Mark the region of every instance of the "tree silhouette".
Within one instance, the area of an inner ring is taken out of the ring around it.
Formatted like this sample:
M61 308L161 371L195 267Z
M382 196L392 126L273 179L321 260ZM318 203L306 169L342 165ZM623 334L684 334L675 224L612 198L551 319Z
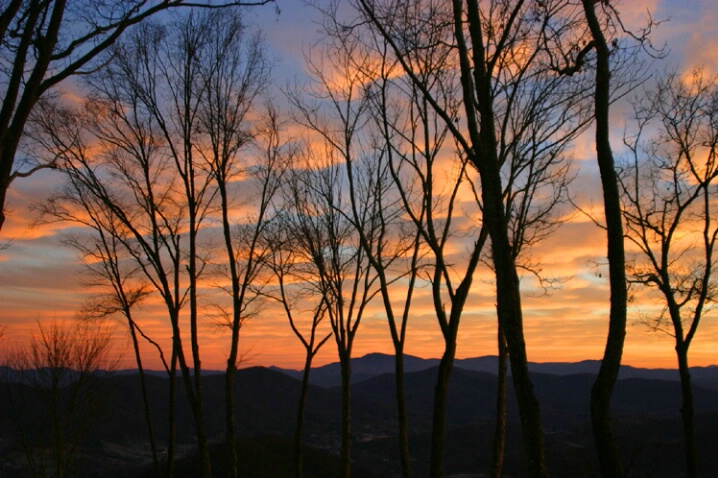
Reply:
M276 281L276 286L263 292L269 297L281 304L294 334L304 347L305 353L300 395L297 411L297 420L294 438L294 477L300 478L304 477L304 441L305 413L309 390L311 370L314 358L319 351L333 335L332 331L323 336L320 327L327 317L326 302L325 297L312 288L307 286L306 270L298 259L302 257L302 251L295 242L291 220L281 215L278 221L264 232L263 239L269 252L265 258L268 268L272 271ZM292 214L285 210L284 214ZM309 315L310 319L304 317Z
M566 168L561 166L567 145L585 126L589 119L586 113L587 83L580 79L557 76L551 65L553 45L574 29L575 5L562 1L540 3L495 1L486 3L453 1L451 7L433 2L381 2L358 0L355 4L362 17L357 26L371 25L373 32L384 40L397 67L444 124L473 180L473 196L480 208L481 232L476 232L476 245L482 244L482 233L491 239L490 262L495 274L498 318L511 358L512 376L518 399L526 449L532 476L544 476L546 472L540 411L528 373L523 328L518 269L529 264L516 262L520 251L555 230L555 206L565 199ZM431 476L441 476L443 472L442 440L437 437L434 442ZM455 290L459 298L470 285L470 279ZM448 77L454 72L459 77L452 83ZM442 95L448 95L454 102L447 102ZM470 265L466 278L474 274ZM460 311L452 306L452 315ZM447 342L456 340L449 334Z
M116 368L118 360L111 347L111 330L96 321L81 321L72 325L52 322L48 325L38 324L37 334L33 336L28 348L19 348L10 361L11 366L20 373L20 383L30 388L27 392L20 386L20 396L10 400L17 411L16 415L29 467L34 475L50 475L60 478L74 475L76 456L90 426L100 411L105 397L103 383L105 376ZM40 430L31 430L29 423L34 423ZM36 450L46 448L49 456ZM26 407L35 402L32 411Z
M648 90L634 105L635 134L625 138L633 156L622 163L620 182L627 239L640 251L630 256L628 268L631 282L659 292L664 306L662 314L647 321L654 329L663 331L674 337L683 402L681 413L683 421L687 477L699 477L694 417L693 393L688 358L689 349L702 318L713 308L718 285L713 275L717 263L713 255L718 231L714 211L716 195L715 182L718 175L718 89L714 78L707 79L699 69L685 81L675 73L659 80L656 88Z
M216 8L236 6L264 5L273 0L211 2L176 0L156 2L145 0L74 0L70 2L66 0L9 0L0 7L0 47L2 54L3 101L0 111L0 231L4 223L7 190L14 179L30 175L39 168L54 167L55 161L30 164L25 169L15 168L15 158L29 117L39 100L49 94L54 87L73 75L86 73L100 66L96 61L97 57L114 44L127 29L161 12L178 7L195 7Z

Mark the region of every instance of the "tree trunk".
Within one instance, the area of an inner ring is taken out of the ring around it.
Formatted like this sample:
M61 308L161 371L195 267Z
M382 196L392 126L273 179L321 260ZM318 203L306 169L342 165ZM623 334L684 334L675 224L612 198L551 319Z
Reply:
M546 468L544 439L541 415L539 403L535 396L529 374L527 357L520 311L520 303L518 297L518 279L514 272L514 302L506 305L514 309L504 320L504 328L509 352L513 383L516 395L521 421L521 425L527 457L529 462L529 477L541 478L549 476Z
M4 144L5 140L3 137L3 144L0 150L0 231L2 231L5 219L5 208L7 192L9 188L12 169L16 148L12 148L8 145Z
M542 423L539 404L534 394L528 371L528 362L524 336L519 281L508 230L508 220L504 205L503 189L495 127L494 102L491 73L485 63L484 33L478 2L473 0L467 2L466 15L472 48L467 46L464 36L464 16L463 1L453 0L455 33L461 68L461 81L468 128L472 147L466 152L479 173L482 187L481 192L484 205L483 219L492 243L492 255L496 280L498 320L503 328L510 356L513 382L519 409L525 448L529 463L529 473L531 477L539 478L547 476Z
M15 72L10 75L11 84L16 80L23 83L22 93L18 95L18 90L11 92L5 88L2 109L0 137L0 232L4 224L5 217L4 213L7 193L12 177L12 168L19 144L32 109L47 88L43 86L43 80L51 63L52 57L58 38L67 2L66 0L59 0L54 2L50 15L51 19L42 35L38 35L42 40L39 44L34 42L25 42L22 52L16 50L15 54L25 57L28 53L28 48L32 43L35 53L34 58L35 64L29 70L27 76L24 72L18 77ZM28 34L32 35L31 30L39 27L38 22L42 9L39 5L34 5L25 19L24 32L15 32L24 36ZM15 56L14 62L21 62L15 66L27 66L25 60ZM16 83L11 89L18 87L20 83ZM13 106L17 105L13 114Z
M412 471L409 446L408 413L407 411L404 370L404 357L403 350L395 344L395 382L399 427L400 455L402 467L402 476L405 478L412 478Z
M12 179L12 169L16 153L27 122L31 112L41 96L49 87L43 80L50 66L54 50L58 40L67 2L66 0L56 0L50 14L50 21L42 35L38 35L42 40L39 44L34 42L26 42L22 52L16 50L15 54L24 56L28 55L28 47L32 44L35 52L34 59L34 65L29 70L27 75L22 72L20 77L13 73L10 79L11 83L16 80L23 83L22 93L18 96L18 89L11 93L6 88L3 94L2 116L0 130L0 232L4 224L5 216L6 195ZM31 8L25 20L24 32L15 32L22 35L31 34L31 30L39 27L38 22L42 9L38 4ZM27 66L25 60L15 56L14 62L21 62L15 66ZM13 7L3 13L11 13ZM13 114L13 106L17 105ZM17 14L17 9L12 15Z
M157 452L157 448L155 438L151 417L151 411L149 403L148 394L145 375L136 332L133 321L130 318L129 322L131 337L140 379L142 397L145 414L145 419L148 430L148 434L149 438L155 472L157 478L161 478L162 474Z
M596 45L597 56L595 106L597 160L601 177L604 199L611 296L610 303L609 331L603 358L599 372L591 392L591 413L594 438L603 478L621 478L625 475L611 426L610 415L610 404L613 391L620 369L626 330L626 321L627 293L621 205L609 134L610 76L609 49L595 13L593 0L582 0L590 30Z
M300 397L297 416L297 421L294 439L294 443L295 453L294 457L295 471L295 478L303 478L303 445L304 419L309 387L309 382L312 360L312 352L308 349L303 373Z
M496 418L493 447L493 452L490 475L493 478L501 478L504 461L506 428L507 406L507 391L508 387L507 372L507 348L502 326L498 324L498 374L497 389Z
M230 357L225 375L225 394L226 416L226 446L229 459L229 464L230 476L234 478L238 477L238 459L236 445L236 416L234 402L234 387L236 375L236 367L234 358Z
M197 391L194 403L192 407L195 417L197 436L198 449L200 457L201 474L202 478L212 478L211 463L209 448L209 444L204 421L204 411L202 389L201 385L197 387ZM199 380L199 376L195 372L195 380Z
M430 473L430 478L443 478L445 471L445 452L447 429L448 398L451 375L453 368L456 350L455 334L445 340L445 350L439 365L437 380L435 387L433 415L433 420L431 444Z
M167 457L167 470L166 474L167 478L174 478L174 473L177 427L176 418L177 376L177 365L178 357L175 349L173 347L169 378L169 395L168 399L169 431Z
M230 478L238 478L238 456L236 446L236 426L235 389L234 385L236 377L240 327L241 323L242 295L240 289L240 279L236 262L229 216L229 202L227 190L227 172L225 167L219 167L216 176L216 180L221 200L222 222L223 235L232 285L232 318L230 351L227 361L225 384L226 421L226 445L229 461ZM226 166L223 162L220 166Z
M501 185L501 179L496 156L496 140L492 128L481 128L481 149L494 158L474 158L481 176L484 205L484 217L491 239L496 282L498 319L504 332L509 352L513 383L517 399L526 454L529 462L529 475L536 478L548 476L545 460L545 450L540 406L534 394L528 368L528 361L524 336L519 280L508 235L508 227L504 208ZM494 124L492 112L489 107L483 107L481 113L481 124ZM482 99L486 101L491 96L484 85Z
M682 402L681 414L683 422L686 463L686 477L691 478L698 477L697 452L694 417L695 413L690 370L688 364L688 348L684 344L676 346L676 350L678 358L683 404Z
M194 371L194 383L185 384L190 389L194 386L194 393L190 391L189 396L196 426L197 440L200 463L200 477L205 478L212 478L210 451L204 418L204 408L202 372L199 343L198 320L198 301L197 294L198 286L197 249L196 245L198 229L196 211L197 205L194 199L194 189L186 185L188 199L189 219L189 254L187 267L189 279L190 335L192 356ZM194 180L191 156L188 161L190 170L189 177L193 184ZM191 147L186 149L191 152Z
M351 478L351 386L350 382L351 376L351 372L350 355L341 352L340 357L341 375L342 405L341 442L341 478Z
M205 426L201 378L201 369L195 368L193 376L191 373L188 364L180 358L180 367L185 389L194 421L196 434L198 456L200 461L200 476L203 478L212 478L211 465L208 439ZM194 361L195 367L201 366L196 355ZM182 351L178 351L179 357Z

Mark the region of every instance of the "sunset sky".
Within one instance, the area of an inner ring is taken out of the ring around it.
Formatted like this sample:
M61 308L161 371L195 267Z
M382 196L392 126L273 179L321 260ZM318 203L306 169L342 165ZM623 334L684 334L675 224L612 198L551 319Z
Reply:
M62 182L60 174L44 171L28 179L16 180L10 191L6 224L0 235L0 245L10 243L0 251L0 324L8 327L0 343L0 358L26 342L38 322L71 320L91 292L83 283L82 267L75 250L61 245L65 224L33 225L38 216L33 207ZM563 285L546 297L532 290L528 278L524 285L523 309L529 361L541 362L601 359L608 325L608 290L604 232L584 216L565 211L571 218L554 235L531 251L531 256L540 262L544 275L563 279ZM642 24L649 10L654 20L667 20L654 29L653 43L657 46L667 44L668 56L651 64L658 73L676 68L683 73L702 65L708 74L718 74L718 12L712 0L646 0L638 1L624 0L619 9L629 25ZM278 0L281 13L277 15L272 7L252 10L247 19L265 35L269 56L275 60L274 77L280 87L293 80L305 82L304 57L318 38L318 13L295 0ZM269 305L243 328L240 343L245 359L243 365L273 365L299 369L303 360L303 350L279 308ZM495 354L495 302L490 271L481 268L460 326L457 357L463 358ZM623 362L634 366L674 368L676 360L671 336L652 332L639 321L657 311L638 300L632 304ZM408 331L406 353L426 357L439 357L444 346L431 304L429 290L419 289ZM573 154L577 177L571 186L577 199L585 208L601 205L592 129L578 140ZM356 358L370 352L393 352L381 305L376 301L359 330L354 351ZM690 351L691 365L718 364L718 317L715 312L705 317ZM201 328L204 369L223 369L229 336L207 321ZM161 307L149 303L137 312L147 330L166 344L169 337ZM613 108L613 145L617 154L621 154L620 143L625 124L625 104ZM336 347L330 340L316 358L317 365L336 361ZM118 320L116 329L118 347L127 347L126 330ZM145 355L150 368L160 368L156 358L148 348ZM128 347L122 367L133 368L133 360ZM81 95L71 84L64 89Z

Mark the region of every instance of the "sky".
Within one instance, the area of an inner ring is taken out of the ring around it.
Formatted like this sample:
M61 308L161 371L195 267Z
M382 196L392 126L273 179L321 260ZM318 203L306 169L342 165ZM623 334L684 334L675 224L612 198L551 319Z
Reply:
M0 325L7 327L0 343L0 360L25 344L40 324L53 320L70 323L92 292L83 277L83 269L76 252L62 245L66 224L37 224L36 206L62 182L59 174L43 172L13 183L8 200L8 218L0 240L0 292ZM551 237L532 250L532 257L539 258L544 275L562 278L561 286L547 295L536 292L528 278L524 279L522 300L527 348L530 361L543 362L601 359L608 326L608 291L604 232L583 215L574 215ZM711 0L625 1L619 8L628 24L639 24L649 12L655 20L667 20L654 29L653 43L668 46L666 58L654 62L651 67L658 72L674 69L684 73L702 65L707 73L718 74L718 29L718 14ZM279 15L272 8L254 9L247 18L263 33L274 68L275 82L281 86L294 80L305 81L304 59L318 39L318 13L298 1L278 0ZM268 305L242 329L240 345L244 365L273 365L297 369L303 364L303 350L279 309ZM489 270L480 270L462 319L456 356L463 358L496 354L496 331L495 302ZM656 308L631 304L623 363L648 368L675 368L674 340L666 334L653 332L640 320L656 313ZM423 357L439 357L444 345L426 288L418 290L415 311L409 323L406 353ZM573 184L583 205L598 205L601 201L591 129L577 141L573 152L577 176ZM357 357L372 352L393 353L388 328L379 304L371 306L358 332L353 354ZM718 364L718 318L715 313L706 316L690 350L691 365ZM223 369L227 354L228 335L207 320L200 327L204 369ZM170 339L160 307L149 304L138 311L148 331L165 344ZM115 342L119 350L125 350L122 368L133 368L126 330L119 321L115 325ZM626 105L614 106L612 121L614 147L619 144L625 123ZM336 346L330 340L315 359L316 366L337 361ZM150 368L159 368L159 363L149 348L144 350ZM78 94L72 85L65 85L65 90Z

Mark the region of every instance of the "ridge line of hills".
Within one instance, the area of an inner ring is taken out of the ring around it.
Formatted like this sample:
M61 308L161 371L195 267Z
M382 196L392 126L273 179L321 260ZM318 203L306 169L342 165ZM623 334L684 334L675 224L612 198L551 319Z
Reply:
M393 355L375 352L351 359L352 376L351 383L357 384L384 374L395 374L395 363ZM529 362L529 369L532 374L553 375L563 377L574 375L597 375L601 361L589 359L577 362ZM680 378L677 369L661 368L643 368L622 364L618 380L635 379L673 381L678 382ZM324 388L332 388L341 386L340 362L333 362L328 364L311 368L310 384ZM455 360L453 368L473 372L479 372L497 376L498 358L494 355L482 356ZM718 365L690 367L693 384L718 391ZM409 373L425 371L438 366L440 360L436 358L423 358L404 354L404 373ZM247 369L259 367L275 371L299 380L302 380L303 371L275 366L249 365L241 369ZM0 377L5 381L12 382L18 380L10 367L0 366ZM138 373L137 369L124 369L111 372L110 375L132 375ZM145 370L146 375L165 377L167 372L159 370ZM224 370L203 370L205 376L224 374ZM508 375L512 374L509 366Z
M385 373L394 374L394 355L380 353L372 353L356 358L352 358L352 384L359 383ZM552 375L563 376L586 374L597 375L600 365L600 360L585 360L578 362L549 362L543 363L529 362L529 372ZM622 365L618 380L634 378L656 380L679 381L678 369L666 369L662 368L652 369ZM310 383L326 388L336 387L341 385L340 365L337 361L329 364L313 368L310 375ZM498 360L497 356L488 355L479 357L454 360L454 367L463 370L497 375ZM718 366L712 365L704 367L691 367L691 374L694 384L718 390ZM433 358L427 359L404 354L404 373L419 372L439 365L439 359ZM301 379L302 371L271 366L267 368Z
M625 367L614 392L613 409L617 436L637 475L664 478L679 477L683 467L680 443L680 387L677 370L658 371ZM248 367L236 372L238 428L247 455L244 462L249 469L243 476L289 476L291 472L291 444L301 383L289 371L262 367ZM560 476L580 476L585 467L596 468L589 423L589 396L598 362L586 361L575 364L532 364L534 387L541 403L551 468ZM145 473L150 465L139 384L131 370L103 376L105 400L84 441L80 476L110 478L151 476ZM396 436L396 409L392 355L371 354L353 360L355 384L352 388L353 462L368 471L357 475L384 478L400 475ZM495 356L456 361L449 397L447 452L447 475L476 474L488 469L493 432L496 383ZM412 456L418 478L426 477L434 388L437 372L436 359L407 358L406 384ZM307 447L321 454L318 471L307 478L339 476L332 467L339 450L340 392L336 387L312 384L307 402L305 439ZM0 385L0 401L11 406L13 397L25 396L25 401L18 404L33 413L20 414L9 406L0 409L0 470L17 470L22 456L16 421L24 417L22 425L30 438L39 433L47 419L42 412L42 392L17 382ZM709 477L718 472L718 455L712 452L718 445L718 366L694 368L700 467ZM209 439L219 445L224 435L224 378L218 373L208 374L204 382ZM524 469L518 410L509 384L507 452L506 459L507 475L522 477ZM147 382L152 417L160 444L167 440L167 396L166 375L149 375ZM194 460L194 433L191 411L185 397L178 395L177 437L184 460ZM313 369L314 382L330 383L339 364L330 364ZM194 476L192 466L183 464L177 468L188 472L178 478ZM251 448L266 442L267 449ZM644 377L645 373L658 374L658 378ZM0 383L8 376L0 373Z

